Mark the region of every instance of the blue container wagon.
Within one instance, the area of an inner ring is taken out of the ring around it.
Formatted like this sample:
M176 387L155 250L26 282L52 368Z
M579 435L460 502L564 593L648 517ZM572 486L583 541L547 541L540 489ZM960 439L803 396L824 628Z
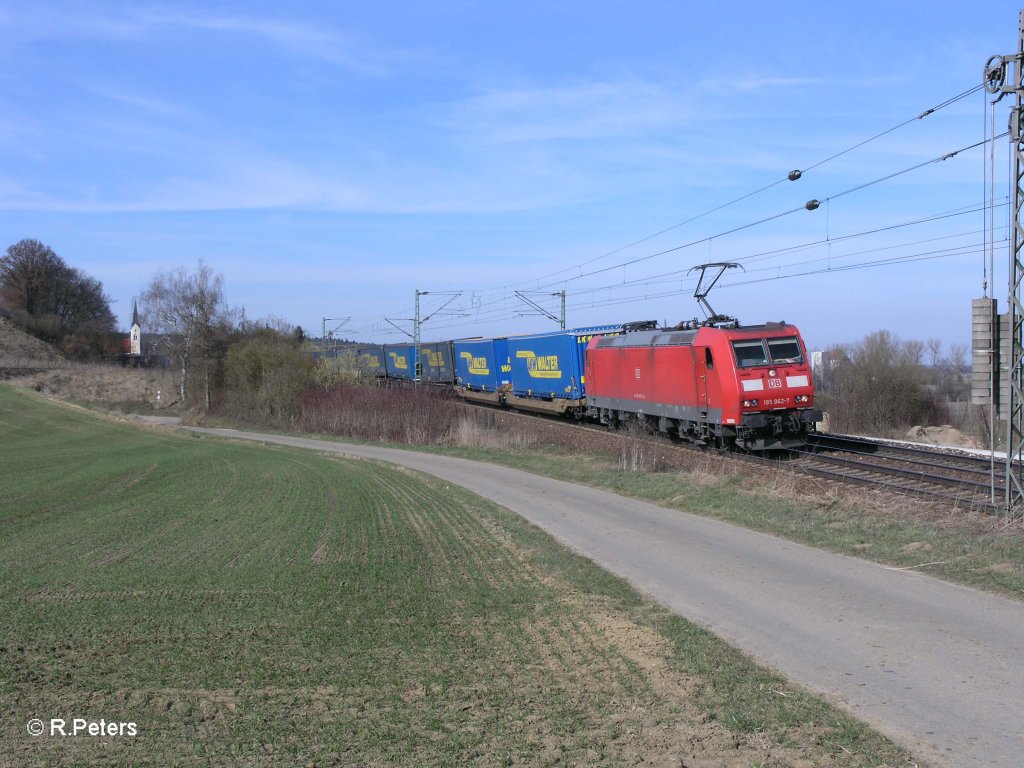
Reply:
M420 344L420 379L424 382L434 384L453 384L455 380L455 369L453 361L453 342L449 341L425 343Z
M361 376L373 378L382 378L386 376L384 348L380 345L364 345L355 348L356 362L357 368Z
M413 344L391 344L384 347L384 358L387 378L409 381L415 381L414 363L415 357L415 350Z
M495 339L462 339L453 342L455 362L456 384L459 395L468 400L500 404L504 404L505 395L511 389L510 366L507 338L497 338Z
M543 334L510 337L507 341L511 380L511 392L506 398L508 405L518 408L553 413L567 413L582 414L585 408L585 354L588 343L595 336L622 333L621 325L612 325L573 329Z

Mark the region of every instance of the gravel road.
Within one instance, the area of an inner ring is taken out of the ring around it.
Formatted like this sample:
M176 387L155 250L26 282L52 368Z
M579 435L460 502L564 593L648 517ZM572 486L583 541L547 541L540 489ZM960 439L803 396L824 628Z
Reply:
M200 432L386 461L428 473L471 490L514 511L683 616L701 624L799 684L823 694L935 766L1019 768L1024 762L1024 604L901 570L818 550L727 524L512 469L409 451L218 429L196 429Z

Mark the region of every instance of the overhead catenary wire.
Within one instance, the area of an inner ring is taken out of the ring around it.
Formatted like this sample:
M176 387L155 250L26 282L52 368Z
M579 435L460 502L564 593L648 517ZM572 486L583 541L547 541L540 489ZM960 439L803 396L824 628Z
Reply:
M828 202L917 170L952 158L962 153L1008 135L1008 131L873 180L830 195L819 201L812 201L717 233L608 266L586 271L584 267L648 241L675 229L752 197L792 178L795 173L798 179L806 173L930 115L982 89L982 84L964 91L906 120L808 166L803 171L792 172L785 177L707 210L653 234L573 266L514 285L528 285L537 290L559 287L565 288L568 283L621 269L625 272L628 267L705 243L789 216L811 206L815 202ZM495 321L514 317L509 306L514 302L506 288L474 290L471 304L462 306L460 310L471 314L475 320L491 318ZM776 249L781 252L792 252L812 244ZM583 289L584 294L607 290L610 286ZM872 230L881 231L911 224L905 223ZM629 284L656 279L649 277L632 279ZM444 324L436 329L458 326ZM759 254L751 254L745 259L753 259ZM627 284L625 279L614 285ZM833 243L841 238L829 238ZM561 279L550 279L563 274Z
M975 204L894 224L839 236L832 236L829 241L822 239L800 243L782 248L771 249L733 258L738 262L747 263L781 254L798 252L821 246L827 242L837 245L843 242L872 235L972 214L985 209L985 204L979 205ZM643 276L630 281L575 290L573 296L591 295L632 285L645 285L659 280L666 281L684 274L689 270L683 269L651 276ZM478 319L496 321L510 318L502 308L479 314ZM957 233L941 237L899 244L890 247L904 247L934 240L978 234L974 231ZM836 254L833 258L840 259L851 255L855 255L868 251L856 251L848 254ZM1006 197L992 208L1008 207L1009 203ZM792 267L794 263L768 266L771 269ZM580 304L569 304L570 308L579 308ZM801 264L806 262L795 262Z
M812 260L775 264L747 269L747 273L760 271L785 269L808 263L846 258L850 256L898 248L902 248L961 237L983 234L987 230L983 229L966 232L957 232L936 237L887 245L876 248L844 253L832 253L831 255ZM603 291L633 286L654 284L658 282L666 282L672 279L684 279L689 270L684 269L656 275L641 277L625 283L589 288L574 292L574 297L598 293ZM735 257L736 263L747 263L763 258L769 258L785 252L792 253L809 250L826 244L825 240L747 256ZM732 281L726 281L723 285L730 285ZM855 235L843 238L857 237L862 235Z
M986 144L990 140L986 139L944 154L873 180L825 197L822 201L812 200L805 204L744 224L676 246L610 266L594 270L551 283L538 285L536 289L544 289L556 285L560 285L587 277L634 265L657 257L689 248L776 220L808 208L812 202L830 201L937 163L951 159L962 153ZM995 137L997 139L1007 136L1007 131Z
M835 264L839 260L853 256L906 247L913 244L903 244L809 260L786 266L790 268L830 261L830 267L775 275L743 281L736 281L722 284L719 288L724 289L750 284L835 272L840 272L941 258L978 254L985 246L976 242L950 248L919 252L852 264ZM609 293L608 297L586 301L574 301L567 307L575 310L589 308L615 306L686 294L693 290L693 281L680 280L677 287L667 288L665 282L652 284L639 283L631 286L611 286L587 291L583 294ZM611 292L628 287L644 287L648 290L626 296L612 297ZM764 267L751 272L776 272L776 267ZM497 322L508 318L496 317L490 321ZM454 327L441 325L436 330Z
M889 232L917 225L969 215L984 210L985 206L975 205L899 223L829 238L807 241L789 246L761 251L746 255L731 257L733 261L747 264L791 253L809 250L827 244L838 244L850 240L884 232ZM574 296L597 293L609 289L642 284L685 276L689 271L689 267L652 275L641 276L628 281L607 285L578 289L573 292ZM977 231L960 233L895 245L890 247L903 247L941 239L977 234ZM995 207L1002 207L1009 204L1005 201ZM789 265L772 265L772 269Z
M791 215L805 209L812 210L822 201L812 200L805 204L789 209L707 236L676 246L619 263L586 272L582 272L563 279L543 284L539 283L534 286L538 291L556 286L564 286L570 282L624 268L662 256L702 244ZM823 202L828 202L931 165L951 159L964 152L1008 135L1007 131L1001 134L943 154L923 162L833 194L823 198ZM471 312L479 319L481 307L509 302L511 298L506 295L484 302L478 302L474 308L462 308L462 311ZM951 103L978 89L972 89L944 102L943 106ZM877 136L884 135L914 120L909 120Z
M980 84L970 88L932 108L927 109L918 115L873 136L804 169L804 173L818 167L895 131L910 124L923 119L941 109L982 90L984 85Z
M617 254L712 214L762 193L785 182L800 179L804 174L896 131L908 125L919 121L983 89L983 83L967 89L924 111L889 128L799 170L790 171L786 176L726 202L715 206L652 234L575 265L536 278L538 281L580 269L588 265ZM509 287L528 284L533 281L521 281L505 287Z
M984 250L984 244L975 242L944 248L899 255L888 258L850 264L836 264L839 260L954 238L980 234L977 230L934 238L838 254L782 265L788 269L816 264L826 261L830 262L829 267L724 283L722 289L757 283L836 272L840 272L960 256L975 255ZM568 307L572 309L616 306L685 294L692 292L694 280L682 279L652 283L640 281L627 285L604 286L573 295L578 299L581 295L607 293L608 297L587 301L574 301ZM647 290L626 296L613 297L612 292L628 288L643 287ZM775 272L779 267L771 265L748 270L748 274L760 272ZM499 322L511 317L494 316L488 319L492 322ZM436 330L458 327L441 325ZM679 285L668 288L668 281ZM999 243L1009 242L1005 236Z
M991 140L986 138L980 141L919 164L857 186L839 193L834 194L824 199L829 201L866 188L935 163L951 159L961 153L988 144ZM1005 131L994 137L991 141L1009 136L1009 131Z
M981 252L981 243L976 243L971 245L952 249L945 249L876 260L869 262L810 270L804 272L760 278L751 281L728 283L721 286L722 289L755 283L760 283L804 277L819 274L836 273L905 263L909 263L961 256L975 256ZM572 309L615 306L687 294L693 289L689 286L654 293L646 292L642 295L573 304Z
M803 205L794 207L726 230L623 262L576 274L559 280L533 286L535 290L544 290L559 286L564 289L569 283L597 275L604 274L652 260L658 257L674 253L722 238L793 214L803 210L815 210L820 203L834 200L931 165L955 158L962 153L1009 135L1007 130L997 136L956 149L914 165L827 196L820 201L815 199ZM480 302L476 305L474 314L479 319L481 307L497 305L510 301L509 295L503 295L485 302Z

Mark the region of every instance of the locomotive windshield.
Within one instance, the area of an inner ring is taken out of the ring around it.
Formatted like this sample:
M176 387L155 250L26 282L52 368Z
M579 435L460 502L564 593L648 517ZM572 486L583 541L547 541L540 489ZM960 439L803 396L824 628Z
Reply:
M738 340L732 342L736 357L738 367L747 368L760 366L786 364L798 364L803 362L802 351L797 337L783 337L779 338L752 340Z
M786 337L784 338L775 338L767 340L768 347L771 359L774 364L795 364L803 362L801 349L798 341L796 337Z
M765 349L764 340L747 340L743 341L734 341L733 346L736 356L738 367L743 368L768 365L768 361Z

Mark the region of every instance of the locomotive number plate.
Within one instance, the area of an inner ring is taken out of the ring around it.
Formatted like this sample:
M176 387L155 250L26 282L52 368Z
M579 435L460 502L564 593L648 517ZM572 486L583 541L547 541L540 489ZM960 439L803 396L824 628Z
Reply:
M762 401L762 405L769 407L774 406L783 406L788 404L788 398L780 398L778 399L770 399Z
M782 379L769 379L768 382L769 388L773 389L777 389L782 388L783 384Z

